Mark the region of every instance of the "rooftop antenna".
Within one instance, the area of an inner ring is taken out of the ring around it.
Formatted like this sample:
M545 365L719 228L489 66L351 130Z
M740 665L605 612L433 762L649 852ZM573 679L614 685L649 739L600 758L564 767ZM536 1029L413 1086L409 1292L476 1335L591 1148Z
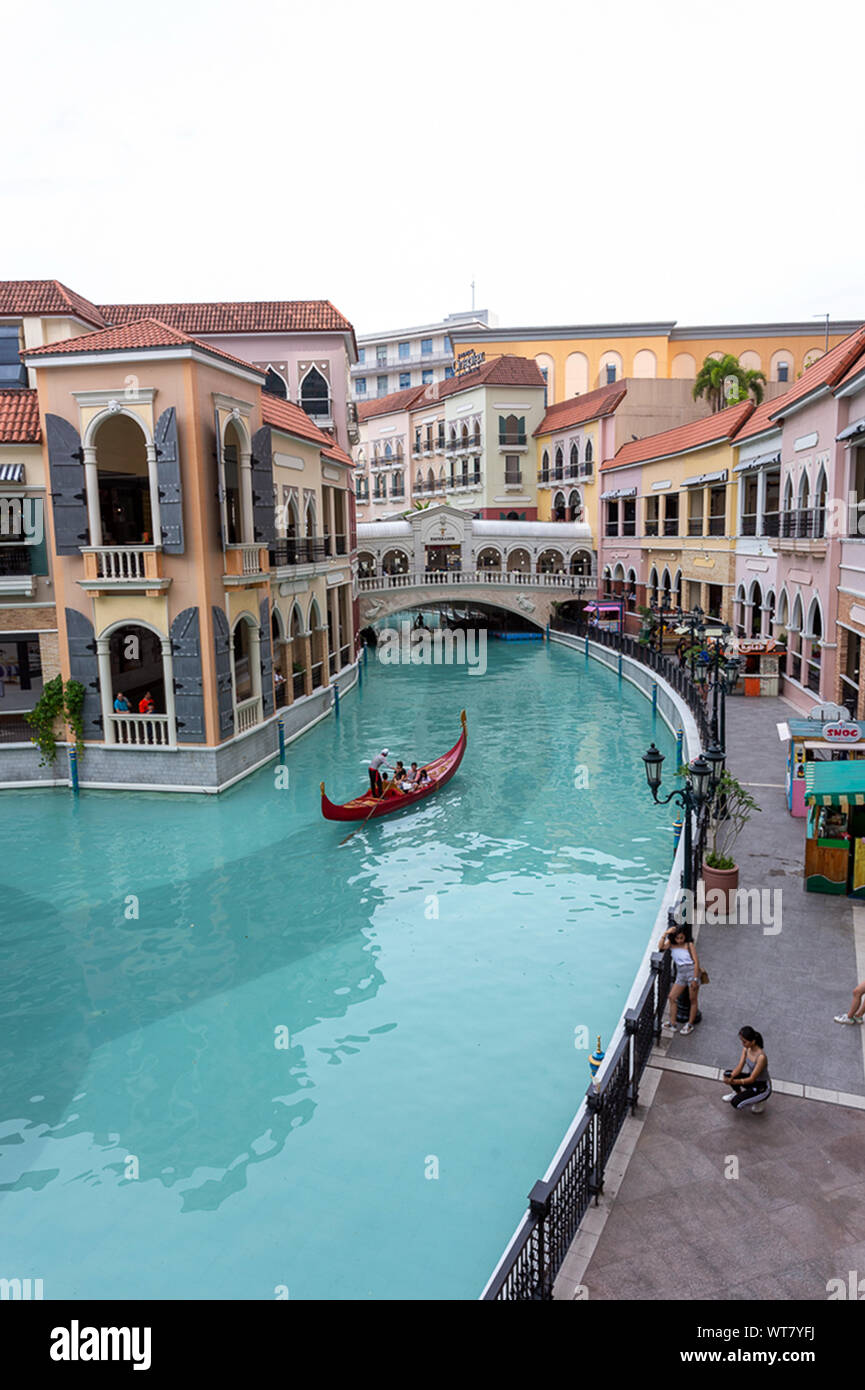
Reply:
M472 299L471 307L473 313L475 310L475 282L474 277L471 283ZM828 315L827 320L828 322Z
M828 353L829 349L829 323L830 315L827 311L826 313L818 313L811 316L814 317L825 318L825 352Z

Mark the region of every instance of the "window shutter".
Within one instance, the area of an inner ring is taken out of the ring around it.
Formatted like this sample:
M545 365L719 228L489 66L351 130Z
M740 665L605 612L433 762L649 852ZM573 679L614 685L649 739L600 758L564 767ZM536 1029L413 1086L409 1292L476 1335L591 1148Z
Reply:
M275 541L275 517L272 460L272 434L269 426L264 426L255 432L252 442L253 539L261 544L272 545Z
M179 453L175 407L171 407L162 413L157 422L155 436L157 459L157 478L161 519L161 543L166 554L182 554L184 550L184 540L182 510L182 495Z
M206 742L202 666L198 607L191 607L182 611L171 624L170 635L174 674L175 702L179 743L199 743Z
M77 610L66 608L65 615L70 667L70 679L82 683L85 691L82 714L84 739L103 741L103 730L98 665L93 627L88 618Z
M266 719L274 714L273 666L270 603L269 598L263 598L260 603L260 626L261 630L260 645L262 700L263 717Z
M49 413L46 417L46 442L48 451L51 497L52 497L56 551L58 555L77 555L80 546L89 544L89 532L83 459L80 438L74 427L61 417Z
M217 686L219 729L221 739L231 737L234 731L230 638L229 626L225 613L214 605L211 610L215 652L215 670Z

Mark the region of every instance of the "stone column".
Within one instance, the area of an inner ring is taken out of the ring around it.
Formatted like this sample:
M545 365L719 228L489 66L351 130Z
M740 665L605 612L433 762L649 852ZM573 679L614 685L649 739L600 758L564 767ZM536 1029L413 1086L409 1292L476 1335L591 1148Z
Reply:
M328 629L326 625L313 630L317 639L315 644L321 661L321 683L323 687L330 684L328 640Z
M239 459L239 474L241 501L241 521L242 541L246 544L252 544L254 539L253 504L251 452L241 452Z
M312 653L311 632L307 631L299 634L300 650L300 659L304 668L304 695L311 695L313 690L312 679Z
M293 670L294 658L293 652L294 643L292 638L287 638L282 645L282 673L285 677L286 685L286 707L294 702L294 674Z
M102 546L102 528L99 501L98 472L95 446L84 445L83 449L86 487L86 494L90 539L90 546L97 547Z
M177 743L177 732L173 666L173 661L170 638L164 637L160 639L163 665L163 673L166 701L165 711L168 718L168 726L169 746L173 748Z
M146 448L147 456L152 526L153 530L151 543L158 546L162 546L161 510L160 508L156 448L154 444L147 443Z
M103 739L106 744L114 744L116 741L114 724L112 719L114 695L111 683L110 650L110 639L106 636L96 638L97 656L101 706L103 725Z

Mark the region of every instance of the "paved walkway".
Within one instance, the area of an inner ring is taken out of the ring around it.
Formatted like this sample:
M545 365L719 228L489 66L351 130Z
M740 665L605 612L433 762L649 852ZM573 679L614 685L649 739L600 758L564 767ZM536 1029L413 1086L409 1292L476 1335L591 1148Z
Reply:
M786 750L776 728L794 712L782 699L733 699L727 703L729 766L740 781L749 784L762 811L753 817L737 845L741 887L781 890L781 931L764 933L763 925L704 924L699 930L699 956L712 982L701 990L702 1021L692 1034L662 1042L645 1074L637 1113L627 1120L610 1162L602 1198L587 1214L556 1282L556 1298L660 1300L684 1293L693 1299L827 1299L827 1281L865 1273L865 1027L840 1027L832 1019L846 1008L854 984L865 978L865 907L844 899L803 892L804 821L789 816L784 791ZM776 1092L761 1114L738 1113L723 1102L719 1071L738 1060L737 1032L746 1023L763 1033Z

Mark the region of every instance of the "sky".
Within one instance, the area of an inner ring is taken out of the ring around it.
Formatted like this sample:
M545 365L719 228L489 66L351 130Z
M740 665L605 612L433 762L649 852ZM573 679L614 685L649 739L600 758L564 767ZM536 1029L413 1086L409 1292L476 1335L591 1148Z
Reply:
M677 0L516 4L509 0L440 0L433 6L405 2L160 0L125 7L99 0L14 6L6 0L0 25L2 48L27 60L4 65L4 130L0 199L0 277L57 278L97 303L210 299L330 299L362 333L421 324L472 306L491 309L502 326L677 320L681 325L808 319L814 314L865 321L865 128L857 72L846 60L865 40L865 9L833 0L701 6Z

